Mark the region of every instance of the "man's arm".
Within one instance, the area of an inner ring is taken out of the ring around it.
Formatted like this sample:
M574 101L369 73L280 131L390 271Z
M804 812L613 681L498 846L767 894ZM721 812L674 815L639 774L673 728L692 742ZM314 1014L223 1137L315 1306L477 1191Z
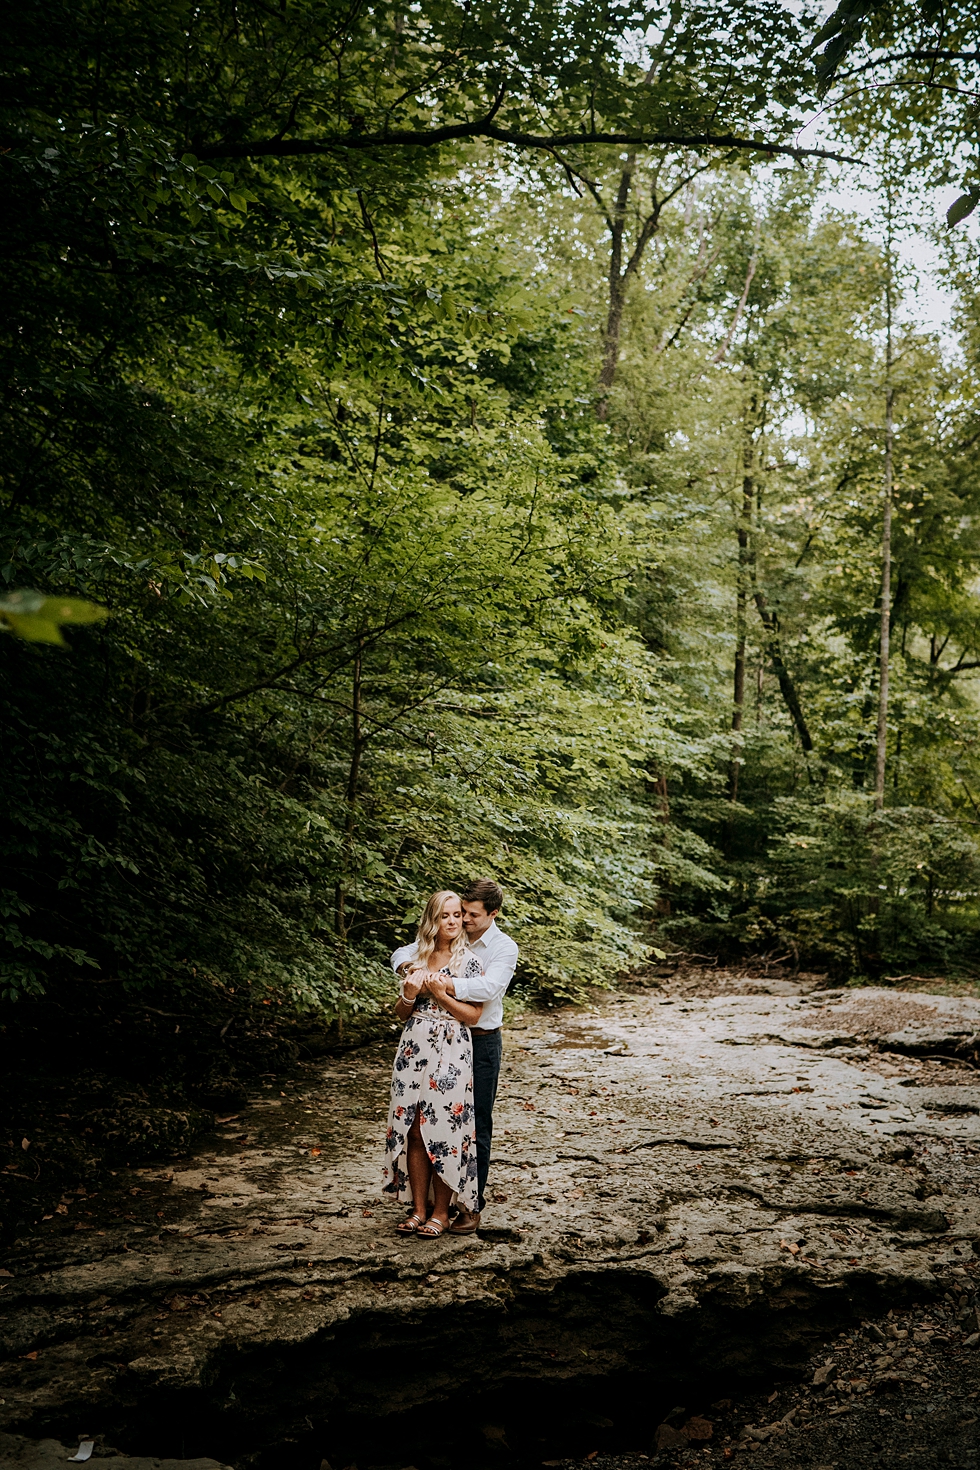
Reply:
M417 943L413 942L399 948L392 954L390 962L392 970L397 973L401 966L407 962L417 958L418 950Z
M427 993L435 998L438 1004L444 1008L456 1019L466 1026L475 1026L479 1021L483 1007L477 1003L462 1001L452 992L445 978L440 975L438 979L428 981L426 987Z
M458 999L486 1004L503 996L514 974L518 958L518 946L508 939L506 945L501 944L487 963L483 974L469 977L458 977L454 979L454 991Z

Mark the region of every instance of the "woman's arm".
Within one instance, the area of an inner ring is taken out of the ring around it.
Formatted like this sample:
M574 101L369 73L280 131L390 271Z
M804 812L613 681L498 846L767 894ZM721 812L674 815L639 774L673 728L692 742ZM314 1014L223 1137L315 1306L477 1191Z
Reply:
M398 1019L405 1023L414 1011L415 1002L423 987L426 971L412 967L403 978L401 993L395 1005L395 1012Z
M426 982L426 991L456 1019L465 1025L472 1026L477 1024L482 1013L482 1004L458 1001L449 992L450 983L441 975L435 978L430 975Z

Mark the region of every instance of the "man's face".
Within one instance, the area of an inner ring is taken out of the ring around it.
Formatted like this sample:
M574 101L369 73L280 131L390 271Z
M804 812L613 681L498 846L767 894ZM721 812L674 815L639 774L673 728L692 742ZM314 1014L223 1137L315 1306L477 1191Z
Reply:
M463 901L462 905L463 915L463 927L469 940L479 939L489 927L495 916L495 912L488 914L483 902L471 902Z

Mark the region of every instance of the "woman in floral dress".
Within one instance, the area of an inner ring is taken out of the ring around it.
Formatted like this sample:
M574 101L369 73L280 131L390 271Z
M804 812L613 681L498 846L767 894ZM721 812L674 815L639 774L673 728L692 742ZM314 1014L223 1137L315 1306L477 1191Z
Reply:
M454 1197L460 1208L472 1213L477 1208L477 1166L474 1118L472 1040L468 1027L479 1022L482 1005L459 1001L446 993L446 985L455 977L482 974L481 964L466 946L459 895L450 891L439 891L428 900L417 934L418 957L405 976L395 1012L405 1022L393 1067L383 1190L398 1199L412 1198L412 1214L397 1227L398 1232L435 1240L447 1227ZM430 1188L434 1204L429 1212Z

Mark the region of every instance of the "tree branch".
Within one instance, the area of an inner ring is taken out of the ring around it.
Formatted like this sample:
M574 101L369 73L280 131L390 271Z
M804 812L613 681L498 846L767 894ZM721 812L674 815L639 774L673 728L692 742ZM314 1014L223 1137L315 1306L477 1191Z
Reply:
M493 125L491 115L478 121L423 130L398 129L372 133L350 132L322 135L317 139L267 140L200 144L196 150L198 159L229 158L315 156L337 152L393 147L433 147L445 142L483 138L519 148L552 151L556 148L595 145L643 147L663 146L689 149L720 148L787 156L799 160L810 157L859 164L864 160L826 149L806 148L728 134L609 133L592 130L546 136L511 130Z
M966 52L944 51L936 49L923 49L895 54L887 54L864 63L860 66L838 74L836 80L842 81L885 65L907 61L922 60L934 62L941 61L980 61L980 52Z
M577 178L587 187L611 234L614 230L615 226L602 198L601 190L597 182L588 175L573 167L555 148L549 147L546 151L550 151L561 165L570 179Z
M365 203L362 190L358 189L356 193L363 221L369 233L371 238L375 263L382 281L387 284L388 279L385 271L384 264L373 223Z
M766 649L772 662L784 701L800 739L804 752L808 755L813 751L814 745L794 682L783 658L777 620L768 605L768 601L764 593L756 587L753 591L753 598L767 635Z
M712 364L720 364L727 355L745 308L749 292L756 268L758 255L758 244L750 257L743 291L739 301L728 333L711 360Z

